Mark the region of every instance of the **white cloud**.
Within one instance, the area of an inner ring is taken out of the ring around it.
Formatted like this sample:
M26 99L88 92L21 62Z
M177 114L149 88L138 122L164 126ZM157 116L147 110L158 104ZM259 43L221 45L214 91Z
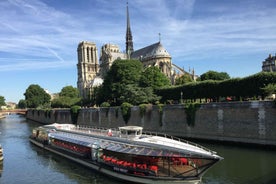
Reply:
M172 56L175 63L192 60L200 62L202 60L223 57L231 57L239 55L249 55L253 53L268 53L276 47L275 34L276 25L272 23L276 18L275 10L275 6L268 6L263 2L255 1L246 6L244 2L220 2L215 4L211 2L190 0L185 1L181 0L168 1L164 0L135 0L129 2L130 18L135 50L158 41L160 32L163 44ZM99 48L105 43L118 43L123 51L125 47L125 29L126 23L125 10L126 6L125 2L96 0L87 1L81 6L79 2L73 5L69 4L62 9L57 4L66 2L57 0L56 6L47 4L47 1L29 0L11 0L0 2L0 53L4 52L0 56L0 62L6 64L6 59L12 59L15 54L12 64L20 66L14 68L34 69L42 65L47 68L62 67L66 62L68 67L74 67L77 61L76 54L76 48L78 43L83 40L94 41ZM12 69L12 65L0 65L0 70ZM261 4L262 9L258 8Z

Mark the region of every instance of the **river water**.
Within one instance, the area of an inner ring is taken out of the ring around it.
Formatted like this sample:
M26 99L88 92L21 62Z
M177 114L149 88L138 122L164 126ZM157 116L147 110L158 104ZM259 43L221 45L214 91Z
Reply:
M71 162L56 155L41 149L29 143L28 138L31 133L33 127L40 126L38 123L28 121L23 117L16 115L10 115L5 118L0 120L0 143L4 150L4 160L3 165L0 165L0 184L48 184L52 183L65 184L112 184L116 184L123 183L100 174L77 164ZM261 183L268 184L272 184L276 183L276 151L262 148L259 148L219 144L204 143L196 142L202 145L214 150L221 156L226 158L208 171L204 176L202 180L202 184L257 184Z

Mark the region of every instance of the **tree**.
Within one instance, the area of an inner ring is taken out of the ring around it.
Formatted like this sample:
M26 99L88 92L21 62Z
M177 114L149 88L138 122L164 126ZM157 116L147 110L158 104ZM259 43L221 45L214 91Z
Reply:
M78 89L71 86L66 86L62 88L61 92L60 92L58 97L52 100L51 106L54 108L68 108L79 103L81 99L79 97L79 93Z
M209 71L205 73L200 76L201 81L208 80L225 80L230 79L230 76L225 72L224 72Z
M261 88L263 91L265 96L269 96L276 93L276 84L273 84L271 83L267 85L263 88Z
M74 86L65 86L65 88L64 86L59 94L59 96L64 96L74 98L78 98L79 96L79 91L78 89L73 87Z
M142 70L143 68L141 63L137 60L115 60L110 69L105 76L103 84L99 90L98 97L96 98L97 102L97 104L101 104L103 102L108 102L112 105L120 105L122 102L119 98L124 91L125 90L125 86L130 84L137 85L139 82L141 75Z
M159 68L155 67L147 67L142 73L140 81L140 86L143 87L152 87L154 90L160 88L160 87L169 86L171 84L169 79L161 72Z
M154 103L160 100L160 97L156 95L153 93L153 89L150 87L142 88L136 85L133 85L129 84L124 87L124 91L122 92L118 98L118 101L121 102L126 102L134 105L138 105L142 103Z
M176 77L175 85L181 85L191 82L193 82L193 80L190 74L185 74L187 73L184 74L181 76L177 78Z
M19 100L18 104L18 108L23 109L25 109L27 107L27 103L26 100L20 99L22 100Z
M38 85L36 84L32 84L27 88L25 94L24 92L26 103L27 103L27 107L32 108L37 108L39 106L44 105L50 102L51 97L50 96L45 90Z
M0 106L5 106L6 105L4 96L0 96Z

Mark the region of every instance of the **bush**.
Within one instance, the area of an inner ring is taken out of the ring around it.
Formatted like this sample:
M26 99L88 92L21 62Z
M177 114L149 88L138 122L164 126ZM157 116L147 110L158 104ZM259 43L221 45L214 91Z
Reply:
M140 112L140 116L143 117L145 115L147 107L147 104L140 104L139 106Z
M104 102L99 106L102 107L110 107L110 104L108 102Z
M123 104L122 102L121 108L122 116L125 122L125 124L127 124L131 116L131 109L132 105L130 103L124 102Z
M195 122L196 112L200 106L198 103L187 103L185 106L186 119L187 121L188 126L194 126Z
M207 99L212 99L215 101L221 97L229 97L227 96L235 97L238 99L251 98L260 96L264 97L269 89L273 86L268 84L275 84L276 78L276 73L270 72L262 72L247 77L241 78L235 78L227 80L222 81L206 80L207 81L188 83L180 86L176 86L165 88L156 89L156 93L158 96L162 96L162 102L173 101L178 101L182 98L184 100Z
M71 114L72 123L75 124L77 123L78 115L80 111L81 107L76 105L74 106L72 106L70 110Z

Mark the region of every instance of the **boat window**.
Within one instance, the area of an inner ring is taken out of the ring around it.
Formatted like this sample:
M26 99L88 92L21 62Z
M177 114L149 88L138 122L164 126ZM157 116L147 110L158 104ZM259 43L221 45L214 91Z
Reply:
M122 129L121 132L121 134L126 135L127 133L127 131Z
M142 134L142 130L138 130L137 133L137 135L141 135Z
M136 131L133 131L129 130L128 133L128 135L136 135Z

